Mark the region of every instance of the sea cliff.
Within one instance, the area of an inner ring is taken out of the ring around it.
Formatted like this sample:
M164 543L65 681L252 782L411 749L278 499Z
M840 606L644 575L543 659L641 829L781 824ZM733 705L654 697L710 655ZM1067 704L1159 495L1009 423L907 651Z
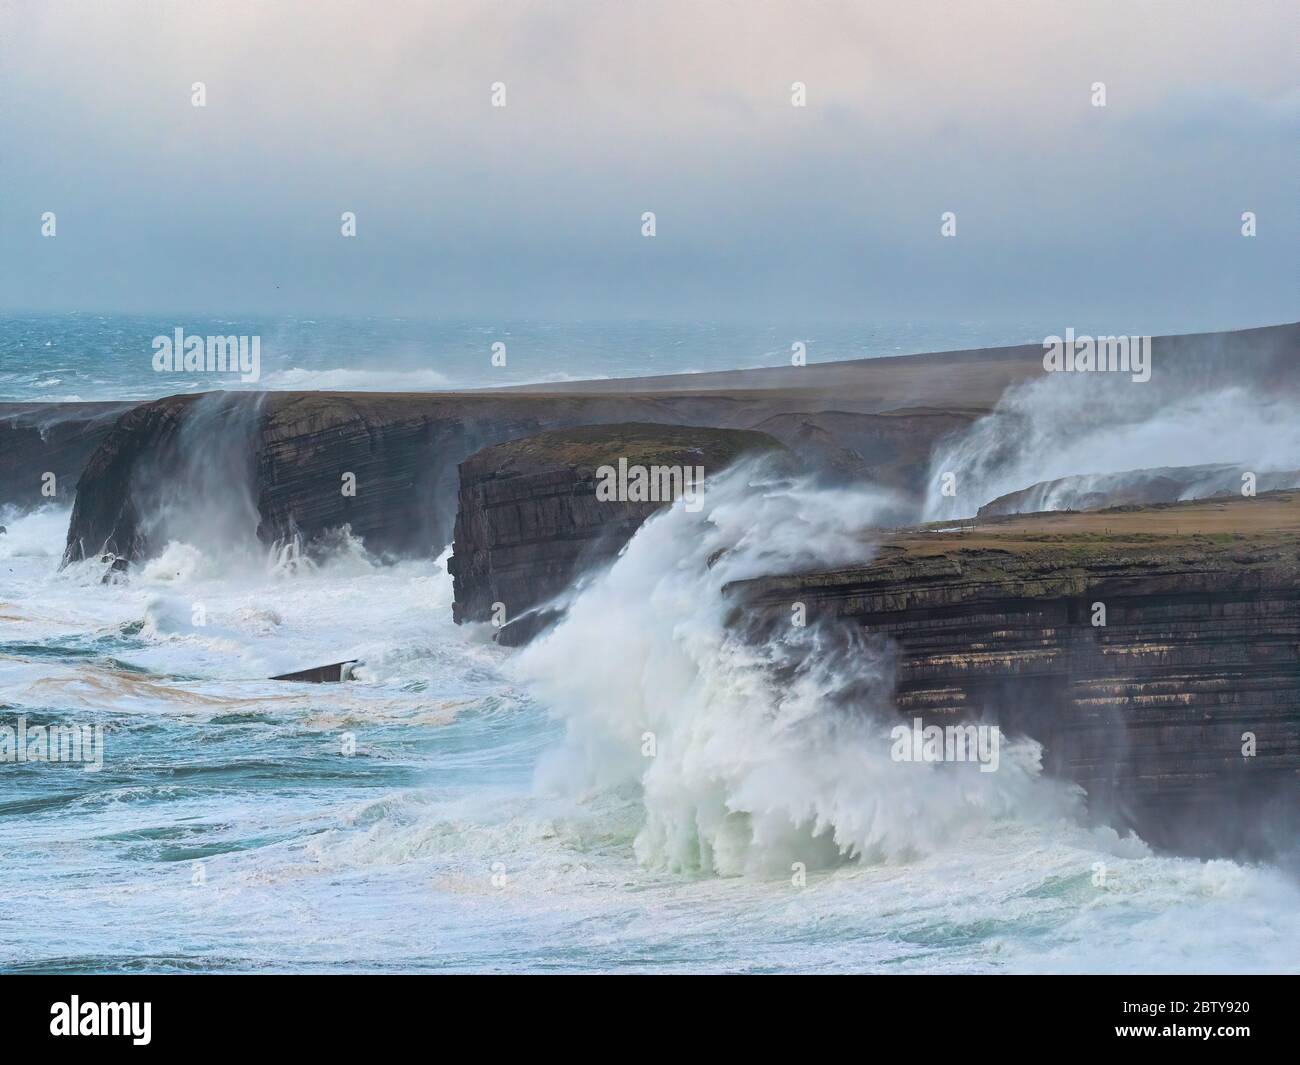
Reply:
M789 623L792 602L804 603L808 622L866 638L889 650L895 667L895 705L900 717L941 724L969 720L997 725L1009 736L1028 736L1043 744L1045 771L1083 786L1094 817L1122 828L1135 828L1147 842L1189 854L1259 856L1291 847L1300 828L1300 495L1282 492L1246 499L992 519L955 530L941 526L902 531L886 540L877 559L859 567L753 580L732 587L738 625L763 638Z
M556 608L541 616L524 617L566 591L578 575L612 559L650 515L681 497L683 506L703 505L707 482L742 456L783 450L775 440L759 432L639 423L620 423L609 426L557 430L486 448L462 463L453 555L449 564L455 587L454 620L502 624L498 642L517 645L532 636ZM617 483L616 470L645 471L645 491L631 491ZM660 491L662 481L670 481L676 472L675 493ZM601 495L602 480L615 490Z

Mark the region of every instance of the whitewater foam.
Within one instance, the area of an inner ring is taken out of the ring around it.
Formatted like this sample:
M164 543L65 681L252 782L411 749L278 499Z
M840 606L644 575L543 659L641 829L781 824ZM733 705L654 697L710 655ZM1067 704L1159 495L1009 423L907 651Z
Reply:
M124 585L101 585L102 564L57 568L67 509L0 518L0 701L29 716L105 724L104 773L6 778L0 892L12 912L58 912L58 925L12 921L0 935L0 966L7 970L734 971L1276 971L1292 969L1300 936L1300 893L1278 870L1153 856L1140 842L1080 826L1046 805L1030 747L994 774L919 774L914 784L878 759L869 703L836 702L886 676L888 655L825 643L825 667L774 684L771 672L807 655L815 627L771 647L730 640L725 623L727 581L776 571L784 558L831 565L860 558L879 499L761 480L756 491L715 492L701 515L664 514L647 525L608 574L578 595L570 625L518 655L471 636L450 622L451 578L433 559L381 566L358 545L291 570L268 568L265 548L230 570L202 561L163 581L135 572ZM359 655L368 672L353 684L299 685L265 680L272 673ZM238 649L204 648L191 623L193 602L205 603L210 632ZM650 765L640 752L647 721L662 742ZM808 863L806 886L793 886L789 863ZM356 734L355 756L340 754L341 730Z
M973 516L980 507L998 497L1043 482L1081 475L1120 474L1137 470L1230 463L1255 473L1300 469L1300 419L1295 418L1295 402L1247 385L1205 391L1191 384L1178 389L1153 379L1150 387L1134 387L1107 374L1081 388L1071 375L1050 375L1007 390L993 413L979 420L968 430L941 444L931 460L924 519L931 521ZM1040 500L1046 510L1068 505L1070 496ZM1202 494L1189 490L1187 499ZM953 487L945 493L945 478Z
M1007 745L998 774L967 772L964 766L896 762L891 757L889 647L864 641L848 642L815 626L797 627L759 644L748 641L731 623L727 584L748 577L868 559L874 529L896 506L887 495L823 490L803 480L785 480L752 463L716 478L699 515L678 504L645 523L612 566L577 595L563 622L519 655L518 671L568 727L566 744L539 773L543 786L582 780L588 788L639 784L646 821L636 840L636 855L653 868L732 875L827 867L843 861L905 861L1009 817L1047 819L1070 816L1069 790L1041 778L1039 745L1024 740Z

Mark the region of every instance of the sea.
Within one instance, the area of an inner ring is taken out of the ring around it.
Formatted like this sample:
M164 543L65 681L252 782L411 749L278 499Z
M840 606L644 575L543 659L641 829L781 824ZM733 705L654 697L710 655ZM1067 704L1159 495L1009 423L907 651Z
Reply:
M453 625L447 544L431 544L426 559L385 560L349 536L311 559L285 545L171 542L120 581L97 559L60 568L69 504L0 512L0 971L15 972L1280 972L1300 968L1300 888L1293 868L1175 857L1084 818L1080 795L1044 774L1033 741L1008 742L996 774L968 765L894 762L888 755L887 647L823 654L813 628L755 645L732 632L723 585L751 575L860 558L865 532L890 501L872 487L828 489L745 467L712 487L699 513L677 505L648 521L612 566L583 580L560 626L522 651L497 647L490 626ZM790 328L690 323L431 323L389 319L272 321L75 314L0 317L0 401L137 399L212 388L211 378L154 372L150 339L172 332L261 335L263 388L422 390L789 364L791 343L806 342L809 362L1040 341L1054 324ZM5 735L63 724L102 737L101 761L18 761ZM272 675L346 659L362 662L350 684L272 682ZM490 362L495 342L506 343L506 366Z

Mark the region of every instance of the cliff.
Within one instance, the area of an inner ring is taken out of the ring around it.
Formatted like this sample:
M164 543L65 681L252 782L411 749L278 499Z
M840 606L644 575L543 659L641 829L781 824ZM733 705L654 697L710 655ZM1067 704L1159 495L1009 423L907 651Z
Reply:
M763 424L765 433L798 451L810 466L841 477L878 469L886 482L916 491L922 482L913 471L941 435L977 416L975 409L943 414L869 411L877 398L840 394L831 413L817 408L831 402L797 390L739 394L534 395L523 393L397 394L309 393L224 393L170 397L141 405L125 413L104 437L82 471L68 535L68 562L107 548L135 560L192 530L176 524L187 512L251 507L256 535L267 543L297 535L307 543L347 524L374 551L405 555L434 553L451 540L457 500L457 465L484 447L558 428L635 422L746 430ZM813 419L824 423L812 439L805 428ZM356 491L343 491L349 473Z
M453 555L449 562L455 588L454 621L491 621L494 604L502 604L509 623L564 592L580 572L613 558L649 516L681 494L701 504L708 480L743 455L781 450L773 438L758 432L641 423L557 430L486 448L462 463ZM624 478L625 491L598 492L602 466L608 482L615 471L647 470L647 492ZM515 645L526 641L549 617L535 615L529 622L509 624L498 633L500 642ZM660 490L658 470L677 471L676 496ZM702 474L702 481L688 485L691 470Z
M1027 735L1043 743L1045 770L1081 784L1096 818L1136 830L1153 845L1193 854L1261 855L1294 846L1300 813L1300 495L1278 493L1247 499L996 519L955 531L942 526L900 532L886 541L874 563L847 569L755 580L728 589L741 607L737 621L761 635L789 623L792 602L805 602L809 623L863 636L894 648L897 711L906 720L920 716L927 724L971 720L1000 725L1007 736ZM1249 734L1255 738L1255 754L1242 755ZM1104 624L1097 624L1096 603L1105 607Z
M936 442L992 409L1007 388L1042 375L1042 347L1028 346L824 363L793 367L440 394L322 393L218 393L164 398L128 409L108 431L100 422L59 460L69 476L83 461L65 557L72 561L107 546L122 557L139 558L172 537L252 535L269 543L298 535L306 544L346 524L376 552L423 554L442 549L452 536L457 494L457 466L480 448L553 429L626 422L760 430L794 450L807 464L842 480L869 480L914 495L923 491L925 465ZM1230 333L1155 338L1152 347L1164 375L1278 388L1293 380L1300 327L1289 325ZM19 456L13 463L15 481L30 484L34 458ZM355 492L344 491L345 480L355 480Z
M375 552L422 554L439 551L452 536L457 496L457 465L483 447L558 428L628 422L761 430L799 454L810 466L846 480L869 479L908 494L923 492L925 462L937 441L992 409L1007 388L1042 374L1041 346L1025 346L754 370L440 394L245 392L169 397L131 408L101 437L80 475L65 557L72 561L107 546L120 556L136 559L172 537L253 535L268 543L296 536L306 544L347 524ZM1152 356L1184 376L1268 384L1291 379L1300 327L1282 326L1241 332L1155 338Z
M78 479L88 459L108 434L115 420L133 405L128 402L78 403L0 403L0 505L9 504L25 508L55 501L70 502ZM45 473L55 474L53 497L42 493Z
M598 456L684 457L709 451L709 465L727 461L749 437L780 442L811 466L837 477L922 492L927 459L937 441L992 409L1007 388L1042 375L1041 348L1036 346L779 369L446 394L228 393L171 397L121 410L85 412L39 413L0 426L1 470L23 483L54 454L67 470L84 461L68 536L67 560L107 548L123 558L141 558L173 537L216 547L246 535L266 543L297 536L306 545L346 525L375 553L432 554L456 537L457 620L486 618L495 602L534 621L500 634L504 643L521 641L547 619L527 610L560 594L582 567L609 558L654 508L639 500L594 501L586 472ZM1081 783L1097 816L1138 828L1150 842L1196 853L1259 853L1296 836L1300 761L1296 503L1291 495L1276 493L1247 499L981 520L955 534L942 525L897 533L872 563L838 571L772 577L734 587L739 623L763 631L789 622L791 601L805 602L813 624L891 644L896 650L898 708L905 714L986 720L1043 742L1048 770ZM1154 340L1162 387L1294 389L1300 326ZM1143 491L1165 499L1179 479L1155 471ZM1092 625L1093 603L1106 605L1106 625ZM1248 731L1258 750L1241 756Z

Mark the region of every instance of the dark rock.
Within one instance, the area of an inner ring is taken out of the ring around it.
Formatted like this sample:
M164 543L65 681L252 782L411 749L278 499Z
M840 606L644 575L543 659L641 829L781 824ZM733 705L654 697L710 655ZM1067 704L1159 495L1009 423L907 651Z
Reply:
M485 446L563 427L630 422L702 425L717 428L748 428L794 406L813 402L806 393L763 392L737 396L688 393L657 396L474 394L220 393L171 397L142 405L124 414L86 465L77 488L65 562L107 550L136 560L171 539L191 539L192 528L212 534L213 520L242 522L240 529L222 530L227 538L246 533L267 544L299 536L306 545L346 523L371 551L415 556L436 553L450 541L456 512L458 464ZM844 473L830 445L811 447L777 423L773 426L816 466ZM941 418L911 422L912 452L925 453L947 426ZM894 444L874 453L857 433L852 461L867 469L894 453ZM874 414L835 411L832 429L846 432L858 419L875 420ZM355 496L342 493L344 473L355 476ZM835 396L837 406L853 405L852 395ZM920 477L910 487L923 490Z
M1081 784L1097 817L1138 831L1152 845L1198 855L1261 856L1295 844L1300 816L1300 496L1277 495L1079 514L1036 515L977 524L961 534L920 530L888 540L876 563L848 569L743 582L728 590L745 609L739 616L758 636L788 624L791 602L805 602L810 623L889 642L896 650L896 705L901 716L941 724L967 719L999 724L1007 735L1029 735L1045 745L1045 769ZM1243 758L1243 733L1256 736L1257 755ZM1092 625L1094 602L1106 605L1106 625Z
M146 491L153 492L162 483L174 483L165 462L175 454L175 443L185 414L199 396L178 396L134 407L122 414L85 466L78 483L64 564L106 552L129 560L141 558L145 538L141 523L141 507Z
M108 567L101 579L101 584L118 584L125 583L130 564L126 558L115 558L109 554L101 558L102 562L108 563Z
M930 455L937 441L968 426L985 411L977 408L957 409L904 408L880 413L853 413L837 410L776 415L753 426L775 438L838 482L868 482L911 493L926 483Z
M215 536L224 542L246 536L268 543L297 537L306 545L348 524L372 551L414 556L439 552L450 540L456 513L457 465L483 447L561 427L636 422L763 430L818 467L843 480L877 480L917 498L926 489L925 462L937 440L993 408L1008 386L1042 375L1042 347L1030 346L849 361L795 367L440 394L316 393L218 393L164 398L127 410L108 431L87 428L58 469L75 469L91 439L100 441L80 474L65 558L70 561L108 550L132 560L172 539ZM1292 325L1233 333L1155 338L1152 357L1200 379L1285 387L1292 381L1300 327ZM26 410L8 439L0 417L0 488L8 475L29 488L51 459ZM57 436L58 412L43 411L39 421ZM355 496L342 492L344 474L356 476ZM114 417L121 406L97 405L103 418ZM26 441L16 461L6 440Z
M703 468L706 482L743 455L784 451L771 437L752 431L634 423L558 430L487 448L462 463L453 557L449 562L455 588L453 615L456 622L492 620L493 604L503 604L508 618L515 618L563 593L581 571L613 558L649 516L667 504L662 500L601 500L597 494L597 475L601 466ZM498 634L501 642L525 642L539 622L519 630L509 625Z
M314 683L335 683L353 680L353 670L360 663L356 660L349 660L275 676L268 679Z
M117 418L134 404L127 402L102 403L0 403L0 503L29 508L52 502L42 491L44 473L54 473L57 493L53 500L71 501L76 482L89 457L107 436Z

